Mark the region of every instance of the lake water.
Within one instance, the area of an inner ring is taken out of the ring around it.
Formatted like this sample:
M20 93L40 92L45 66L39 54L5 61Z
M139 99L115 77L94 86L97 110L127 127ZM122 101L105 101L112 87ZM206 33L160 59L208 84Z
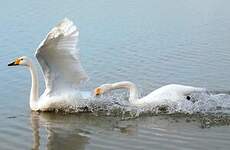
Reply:
M202 87L222 93L229 93L230 89L230 8L230 1L226 0L150 0L140 1L136 0L116 1L106 0L85 1L76 0L56 1L52 0L48 2L44 0L35 1L27 0L15 1L9 0L1 3L0 16L1 22L0 37L0 77L1 81L0 92L0 149L8 150L15 149L118 149L185 149L189 150L198 149L220 149L227 150L230 146L230 98L227 96L214 99L215 105L220 103L226 109L218 108L213 111L203 111L197 114L195 110L190 108L190 114L180 113L146 114L131 118L120 115L107 114L98 112L70 114L64 113L41 113L31 112L29 108L30 76L28 70L20 68L8 68L6 64L16 57L26 55L35 59L33 55L35 50L48 31L58 22L66 16L75 22L80 29L80 50L82 63L90 77L90 81L85 84L82 89L90 91L97 86L104 83L126 80L135 82L144 95L165 84L175 83ZM45 90L43 80L40 72L41 90ZM209 107L204 104L198 107ZM203 101L208 102L204 97ZM119 90L115 95L119 95Z

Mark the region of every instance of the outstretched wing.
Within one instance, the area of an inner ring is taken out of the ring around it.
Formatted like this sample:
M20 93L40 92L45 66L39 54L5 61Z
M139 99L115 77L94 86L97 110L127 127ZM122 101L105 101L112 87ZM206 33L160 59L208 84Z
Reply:
M76 48L79 36L79 31L72 21L68 20L69 19L64 19L49 32L46 37L41 43L36 51L35 55L38 61L42 68L43 74L45 79L46 87L45 93L48 94L59 91L65 88L70 87L74 85L78 85L82 80L86 80L88 77L82 66L80 62L79 53L79 49Z

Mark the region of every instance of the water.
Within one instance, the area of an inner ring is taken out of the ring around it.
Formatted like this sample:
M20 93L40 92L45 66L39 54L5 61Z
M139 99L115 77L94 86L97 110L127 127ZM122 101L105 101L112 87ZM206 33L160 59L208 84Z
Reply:
M201 1L195 0L180 0L172 1L168 0L124 1L105 1L101 0L91 1L83 1L69 0L64 2L58 1L29 1L25 0L17 1L10 0L2 3L0 11L1 25L0 52L0 77L1 81L0 92L1 96L0 109L0 149L7 149L209 149L229 149L230 132L229 127L230 122L229 101L228 96L219 95L202 98L191 107L181 105L189 114L181 113L145 114L129 119L130 114L114 115L115 112L105 113L98 111L90 114L36 113L30 112L28 103L30 86L30 75L26 69L18 68L8 68L7 63L17 56L26 55L32 58L36 48L50 28L64 17L68 17L76 23L80 29L80 43L82 64L92 79L81 88L88 91L101 84L124 80L129 80L135 82L144 95L159 87L169 83L177 83L195 86L206 87L210 90L219 91L219 93L229 93L230 59L229 43L230 33L229 0L205 0ZM40 73L41 90L44 90L44 82ZM208 105L211 110L204 110ZM119 91L114 94L119 96ZM136 110L132 110L135 116ZM196 113L197 110L203 114Z

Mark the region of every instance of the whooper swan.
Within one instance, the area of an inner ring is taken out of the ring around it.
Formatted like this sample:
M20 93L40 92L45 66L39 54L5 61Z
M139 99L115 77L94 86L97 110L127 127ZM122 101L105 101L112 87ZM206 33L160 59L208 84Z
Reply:
M200 92L207 91L203 88L194 87L190 86L186 86L177 84L170 84L159 88L152 92L146 96L141 98L139 98L138 90L135 84L129 81L121 81L123 82L118 82L110 84L104 84L96 88L95 87L94 94L95 96L100 95L108 91L116 89L124 88L129 90L129 100L130 104L137 106L141 106L152 105L152 104L157 105L165 104L165 102L176 102L180 100L186 99L189 100L191 99L190 94L194 92Z
M89 95L80 92L76 89L80 83L88 78L86 73L81 65L79 57L79 51L77 48L77 44L79 36L79 31L77 27L67 18L63 20L53 28L51 30L46 37L41 43L37 49L35 55L42 69L43 74L45 81L46 88L43 94L39 98L39 85L38 76L36 68L33 64L31 59L25 56L19 57L7 66L23 66L27 67L30 71L32 79L32 83L30 95L30 106L31 110L38 111L36 110L46 111L50 109L61 109L69 106L74 107L79 104L79 99L89 96Z

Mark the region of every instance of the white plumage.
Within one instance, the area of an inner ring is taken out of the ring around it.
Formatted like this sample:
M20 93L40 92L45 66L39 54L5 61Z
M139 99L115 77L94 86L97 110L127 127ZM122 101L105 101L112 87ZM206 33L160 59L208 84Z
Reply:
M77 44L79 36L79 31L72 21L68 19L64 19L49 32L46 37L41 43L36 51L35 55L42 69L45 81L46 88L44 93L39 97L39 85L37 71L30 58L25 56L17 58L14 62L10 63L9 66L13 66L17 65L24 66L28 67L31 73L32 81L30 96L30 108L33 110L40 110L44 111L52 109L56 109L75 108L86 103L79 100L89 98L91 93L83 93L78 91L78 85L83 81L87 79L88 77L82 66L80 62L79 53L79 49L77 49Z
M138 90L135 84L129 81L121 81L123 82L118 82L110 84L104 84L98 87L94 90L94 95L100 95L108 91L116 89L124 88L129 90L129 94L130 94L129 98L129 102L133 105L138 106L146 106L150 105L153 106L171 103L176 103L187 98L188 98L188 96L194 92L202 92L206 91L206 89L197 87L188 86L176 84L171 84L163 86L155 90L146 96L141 98L139 98L139 95Z
M46 94L50 94L68 88L72 88L73 85L77 85L83 80L87 80L87 75L81 65L79 57L79 49L77 49L77 44L79 36L79 31L72 21L68 20L69 19L65 19L56 26L49 32L44 40L39 46L35 54L42 68L46 84Z
M49 32L46 37L41 43L36 51L35 55L42 69L45 81L46 88L43 94L39 98L39 85L37 71L30 58L25 56L17 58L16 60L8 65L11 66L19 65L28 67L30 71L32 79L32 83L30 95L30 108L33 110L39 110L46 111L52 109L63 109L70 108L83 107L87 105L86 101L82 101L82 99L86 99L90 97L91 94L88 92L82 92L78 91L78 85L83 81L87 79L88 77L82 66L80 62L79 53L79 49L77 49L77 44L79 36L79 31L72 21L64 19ZM205 89L193 87L180 85L170 85L164 86L154 91L148 95L140 99L138 97L138 91L135 84L125 81L127 82L120 82L112 84L106 84L99 87L95 90L95 94L101 94L106 91L118 88L126 88L130 90L130 96L129 100L131 104L138 105L138 106L147 105L151 103L161 104L163 100L177 101L183 98L188 94L192 92L198 91L202 91Z

